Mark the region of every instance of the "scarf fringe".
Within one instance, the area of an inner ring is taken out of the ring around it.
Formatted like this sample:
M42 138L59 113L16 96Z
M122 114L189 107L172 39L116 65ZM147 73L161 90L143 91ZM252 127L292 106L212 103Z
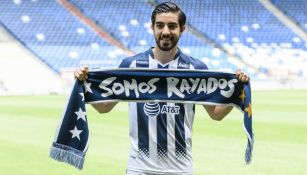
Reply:
M85 155L85 153L76 149L60 144L54 142L50 150L50 157L56 160L61 162L65 162L81 170L83 167Z
M253 144L253 140L250 141L249 139L248 141L245 153L245 161L247 165L251 163L252 157Z

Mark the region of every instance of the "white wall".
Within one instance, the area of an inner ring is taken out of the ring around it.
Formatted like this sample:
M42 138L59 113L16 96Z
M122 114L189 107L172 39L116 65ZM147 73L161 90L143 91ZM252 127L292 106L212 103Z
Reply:
M65 82L59 75L54 72L37 58L33 56L30 52L21 45L13 40L8 41L0 42L0 95L8 95L31 94L38 94L59 93L67 91L67 86Z
M307 79L301 78L278 79L274 79L270 78L272 79L258 80L254 80L256 81L251 80L251 86L252 90L276 90L295 89L307 89Z

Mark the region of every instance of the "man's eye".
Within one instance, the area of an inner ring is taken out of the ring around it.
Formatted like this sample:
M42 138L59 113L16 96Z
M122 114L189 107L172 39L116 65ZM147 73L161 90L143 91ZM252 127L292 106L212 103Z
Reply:
M163 26L164 25L160 24L155 25L158 27L156 28L163 28Z
M176 29L177 25L169 25L169 27L168 25L169 29Z

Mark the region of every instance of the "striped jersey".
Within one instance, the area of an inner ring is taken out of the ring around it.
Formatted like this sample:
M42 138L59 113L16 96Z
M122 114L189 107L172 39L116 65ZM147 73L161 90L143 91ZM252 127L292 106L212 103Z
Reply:
M192 128L195 110L195 105L193 104L158 102L149 102L143 103L129 102L129 132L131 143L130 157L128 163L128 170L149 173L188 174L192 174L193 170L192 159ZM155 60L153 55L152 48L148 50L131 57L124 58L119 67L122 68L144 68L155 69L159 68L164 69L208 69L204 63L182 53L179 49L174 59L166 64L162 64Z

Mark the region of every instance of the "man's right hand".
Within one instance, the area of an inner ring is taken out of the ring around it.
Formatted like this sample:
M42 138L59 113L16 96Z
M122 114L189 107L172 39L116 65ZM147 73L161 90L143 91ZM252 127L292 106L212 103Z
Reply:
M74 77L79 80L82 81L86 80L88 77L87 75L89 70L88 67L82 67L78 69L74 72Z
M118 102L101 102L103 103L92 104L93 107L100 113L106 113L112 110L114 107ZM85 81L88 77L87 75L89 71L89 68L84 66L78 69L74 72L74 77L79 80L81 81Z

